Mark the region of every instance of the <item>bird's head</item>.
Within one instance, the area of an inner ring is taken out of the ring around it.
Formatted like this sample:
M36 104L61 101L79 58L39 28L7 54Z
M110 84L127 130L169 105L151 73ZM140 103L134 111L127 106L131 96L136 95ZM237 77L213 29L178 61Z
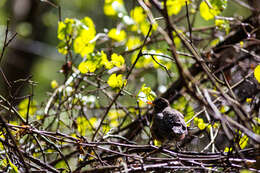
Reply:
M164 109L169 106L169 103L167 99L160 97L158 98L157 98L151 103L153 106L155 111L159 112L163 110Z

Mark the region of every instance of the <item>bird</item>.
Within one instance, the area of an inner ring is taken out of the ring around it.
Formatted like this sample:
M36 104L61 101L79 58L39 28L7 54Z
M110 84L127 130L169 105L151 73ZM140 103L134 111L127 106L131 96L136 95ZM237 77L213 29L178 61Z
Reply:
M167 99L161 97L157 97L152 103L153 107L152 117L152 121L151 130L152 138L162 143L168 142L175 141L175 142L183 140L187 134L187 126L184 120L184 118L183 114L176 110L170 107L170 105Z

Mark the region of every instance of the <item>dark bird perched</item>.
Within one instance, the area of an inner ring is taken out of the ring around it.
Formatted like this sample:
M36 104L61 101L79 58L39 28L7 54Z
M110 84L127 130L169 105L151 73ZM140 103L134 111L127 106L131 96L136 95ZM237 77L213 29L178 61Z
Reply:
M151 132L153 139L155 139L163 143L163 142L168 141L173 141L171 140L179 141L184 139L186 134L187 134L187 128L186 124L184 120L184 116L178 111L170 107L168 100L160 97L151 102L154 107L152 115L153 116L152 121Z

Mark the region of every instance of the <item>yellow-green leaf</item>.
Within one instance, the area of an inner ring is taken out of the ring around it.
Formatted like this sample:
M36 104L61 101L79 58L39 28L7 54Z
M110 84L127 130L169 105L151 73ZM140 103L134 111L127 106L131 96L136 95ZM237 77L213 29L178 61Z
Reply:
M112 120L110 123L110 127L112 127L113 128L118 126L119 124L118 120Z
M65 41L69 39L70 35L72 35L74 31L74 27L75 21L74 19L66 18L63 23L62 21L58 23L58 34L57 36L59 40L61 40Z
M232 147L228 148L230 147L226 147L224 150L224 152L227 152L225 153L232 151L233 150Z
M181 10L182 6L186 5L185 4L185 0L167 0L166 4L168 11L169 15L172 16L170 15L175 15L179 13Z
M121 67L123 66L125 62L124 58L120 55L118 55L115 53L114 52L111 56L111 62L114 66Z
M79 21L78 20L79 25L78 29L78 33L74 41L73 47L75 52L80 54L83 57L93 52L95 47L95 41L92 40L95 38L96 33L95 26L93 22L90 17L85 17L85 18Z
M126 36L126 32L124 30L120 30L115 28L112 28L108 33L108 37L109 37L114 40L120 42L124 40L125 40Z
M137 6L132 10L131 10L130 14L132 18L136 23L140 23L144 21L146 19L146 15L145 12L142 7L138 6Z
M88 127L88 124L86 118L82 116L78 116L76 122L77 120L77 129L80 134L80 135L85 136L87 127Z
M148 101L153 101L156 97L156 95L154 91L151 91L153 90L149 87L145 87L147 86L144 84L143 84L138 94L138 99L140 102L144 102L146 103Z
M257 66L254 71L254 75L256 79L258 82L259 84L260 82L260 65L257 65Z
M198 123L198 127L200 130L204 130L206 128L206 124L204 123Z
M155 139L154 141L154 145L159 147L163 144L161 142Z
M27 98L25 99L19 103L18 108L19 112L23 118L25 118L27 114L28 109L29 99ZM30 116L34 115L37 110L37 104L35 100L31 100L30 102L29 111L29 115L32 115Z
M141 45L142 44L140 38L139 37L135 37L131 36L133 37L129 37L127 43L126 44L127 50L130 50L135 48Z
M97 52L96 54L94 53L88 54L86 60L81 62L78 67L79 71L84 74L90 72L95 72L96 70L97 69L103 66L103 65L108 69L112 68L114 66L108 61L107 56L103 51L101 52Z
M226 8L227 4L227 0L207 0L207 3L204 1L201 2L200 7L200 13L202 17L206 20L208 20L212 19L217 15L218 15Z
M96 117L92 117L88 120L84 117L83 116L79 116L76 121L77 123L77 129L80 134L80 135L85 136L86 134L86 130L92 130L92 126L93 127L95 128L97 124L97 119Z
M208 6L205 1L202 1L200 5L200 13L202 17L206 20L209 20L214 18L214 15Z
M96 64L91 62L92 61L88 61L84 62L84 61L80 63L78 67L79 71L84 74L90 72L94 72L95 71L97 67Z
M107 82L110 87L113 88L121 88L123 86L124 82L122 74L116 75L115 73L113 74L109 77L109 78Z
M123 0L105 0L104 9L104 14L108 16L114 16L119 13L125 14L126 12L124 5Z
M123 110L119 110L113 109L115 110L110 110L108 114L108 118L112 121L112 120L116 120L125 116L125 112Z
M243 149L247 146L248 138L246 135L243 135L239 142L240 148Z
M88 31L83 31L81 35L77 37L74 41L73 47L75 52L80 54L83 58L84 57L90 53L92 53L94 50L95 46L95 42L89 42L95 37L90 35L89 36Z
M54 89L58 87L58 82L56 80L52 80L51 83L51 87Z
M197 120L198 124L198 127L200 130L204 130L206 128L206 124L202 118L198 118L198 122Z

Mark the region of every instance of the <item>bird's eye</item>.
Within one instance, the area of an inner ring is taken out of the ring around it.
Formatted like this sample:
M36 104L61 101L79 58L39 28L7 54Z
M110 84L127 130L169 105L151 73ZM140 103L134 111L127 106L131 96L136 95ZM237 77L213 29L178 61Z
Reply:
M182 126L182 130L186 130L186 127L184 126Z

